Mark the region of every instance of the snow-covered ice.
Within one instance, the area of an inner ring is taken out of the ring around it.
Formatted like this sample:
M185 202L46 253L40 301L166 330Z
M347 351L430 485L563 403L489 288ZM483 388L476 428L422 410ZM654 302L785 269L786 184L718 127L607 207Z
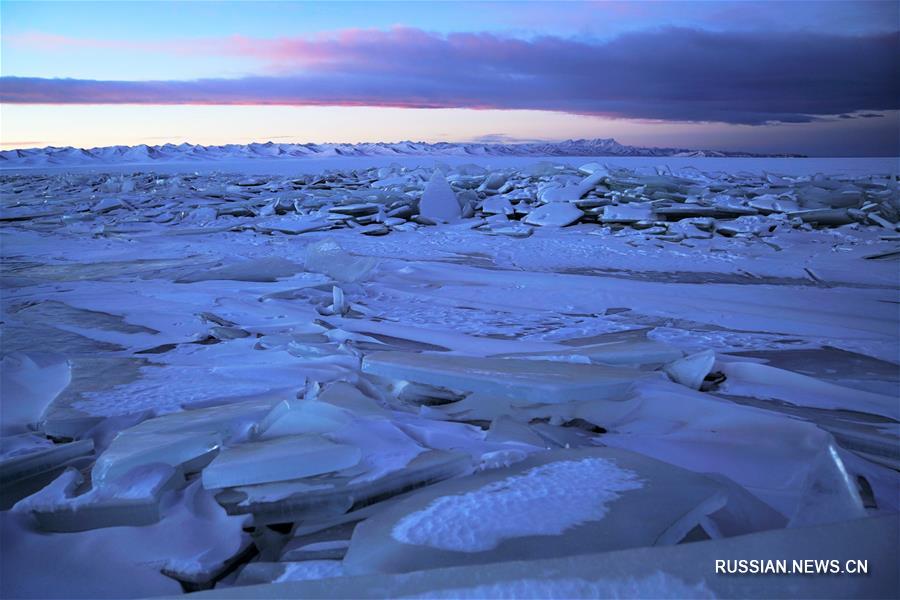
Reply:
M541 152L536 146L498 155L427 146L161 148L155 151L94 149L87 156L47 149L4 156L0 212L2 367L0 471L2 596L122 597L205 589L225 595L297 589L305 596L503 597L511 595L772 596L772 578L715 578L712 557L844 555L849 547L874 564L896 550L896 514L900 508L900 312L900 203L896 165L878 161L630 156L609 143L593 157L577 158L590 144L578 142ZM898 583L872 567L869 577L828 587L820 577L795 583L791 596L876 595ZM58 571L38 576L38 560L58 561Z

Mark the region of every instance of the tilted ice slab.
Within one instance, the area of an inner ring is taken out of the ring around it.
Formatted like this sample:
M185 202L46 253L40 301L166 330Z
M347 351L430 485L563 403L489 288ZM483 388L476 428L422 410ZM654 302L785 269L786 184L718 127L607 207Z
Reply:
M761 364L746 362L728 362L721 365L721 369L728 378L722 388L722 393L766 399L772 399L797 405L829 409L838 409L869 413L883 416L900 421L900 402L894 397L840 386L798 373Z
M608 448L562 450L540 453L506 468L495 469L428 487L391 506L357 526L343 564L349 573L380 572L403 572L454 565L486 563L529 558L571 555L630 547L677 543L698 527L714 538L722 535L716 521L735 534L784 525L781 517L734 485L729 486L634 453ZM741 507L740 517L733 516L728 505L732 500Z
M363 372L391 379L414 381L451 389L486 393L514 399L523 403L557 403L586 398L615 400L621 398L636 380L650 378L658 378L658 374L645 372L627 368L533 360L481 358L397 352L378 352L364 357L362 368Z
M568 360L585 359L593 363L617 366L650 365L667 363L681 358L683 353L675 347L646 339L630 339L623 336L623 338L607 342L540 352L526 352L494 355L494 358L512 358L541 360Z
M77 470L69 468L49 485L16 505L14 510L32 513L41 530L67 532L121 526L142 526L159 522L162 512L160 503L164 492L183 487L185 478L175 469L168 465L157 463L136 468L113 482L90 490L79 495L75 495L76 488L83 483L83 478Z
M628 400L630 410L617 415L609 410L605 403L578 403L574 410L575 415L593 423L602 423L609 431L602 438L605 445L629 449L696 472L715 473L727 476L788 517L794 513L805 490L804 483L816 458L832 441L831 435L812 424L748 406L743 406L669 382L646 381L634 388L634 393Z
M704 379L710 372L715 362L715 353L711 350L706 350L676 360L664 366L664 370L672 380L676 382L696 390L700 389Z
M214 489L290 480L337 471L356 465L362 456L359 447L343 444L337 444L317 435L293 435L264 441L241 444L224 450L203 470L202 479L205 488Z
M472 459L467 453L432 450L419 454L401 469L388 472L375 479L357 481L358 476L366 471L351 469L349 473L339 472L318 477L270 484L242 486L223 490L217 494L217 500L231 514L253 514L256 524L337 519L346 513L356 514L377 503L411 490L472 471Z
M107 481L112 481L139 466L160 463L167 464L180 469L185 473L196 472L211 461L224 442L245 437L250 428L272 408L273 400L254 400L226 405L174 413L146 421L119 433L113 440L109 447L97 460L92 469L92 481L96 487Z

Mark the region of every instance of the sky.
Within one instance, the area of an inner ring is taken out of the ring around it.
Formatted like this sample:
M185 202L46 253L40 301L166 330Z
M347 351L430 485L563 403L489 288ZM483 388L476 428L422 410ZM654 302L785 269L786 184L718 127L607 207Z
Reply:
M0 144L3 148L181 143L436 141L521 141L608 137L633 145L799 153L815 156L900 156L900 3L893 0L533 2L67 2L0 0Z

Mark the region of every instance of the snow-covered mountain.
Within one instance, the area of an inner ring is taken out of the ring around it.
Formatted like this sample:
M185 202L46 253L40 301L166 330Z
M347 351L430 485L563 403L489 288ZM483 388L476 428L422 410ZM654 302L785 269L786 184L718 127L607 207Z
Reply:
M432 143L404 141L395 143L322 144L272 143L231 144L219 146L207 146L184 143L179 145L169 144L154 146L115 146L86 149L67 147L52 147L9 150L0 152L0 166L74 165L96 163L133 163L176 162L314 157L318 158L348 156L356 157L373 156L626 156L697 156L716 157L788 156L673 148L645 147L624 145L611 138L555 142L507 143Z

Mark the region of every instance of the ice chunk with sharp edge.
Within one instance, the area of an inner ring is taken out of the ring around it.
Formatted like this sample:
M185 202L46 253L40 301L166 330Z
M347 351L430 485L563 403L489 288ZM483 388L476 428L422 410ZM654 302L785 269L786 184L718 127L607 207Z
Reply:
M459 219L462 214L459 202L454 192L443 175L436 169L424 190L419 205L420 214L425 217L443 221L454 221Z
M98 488L94 488L80 495L74 495L75 488L82 482L82 475L75 469L68 469L58 479L42 490L17 504L15 509L31 512L40 528L45 531L68 532L119 526L142 526L158 522L161 517L160 501L162 494L183 484L183 476L171 465L151 464L138 467L113 482Z
M204 470L202 476L204 487L212 489L290 480L336 471L356 465L362 456L359 447L331 442L318 435L294 435L269 440L242 444L224 449Z
M664 370L671 379L676 382L699 391L705 377L709 374L715 362L715 352L712 350L705 350L674 361L664 366Z
M803 493L789 525L793 527L814 525L844 521L865 517L866 513L856 485L851 479L834 445L830 444L820 452L808 474Z

